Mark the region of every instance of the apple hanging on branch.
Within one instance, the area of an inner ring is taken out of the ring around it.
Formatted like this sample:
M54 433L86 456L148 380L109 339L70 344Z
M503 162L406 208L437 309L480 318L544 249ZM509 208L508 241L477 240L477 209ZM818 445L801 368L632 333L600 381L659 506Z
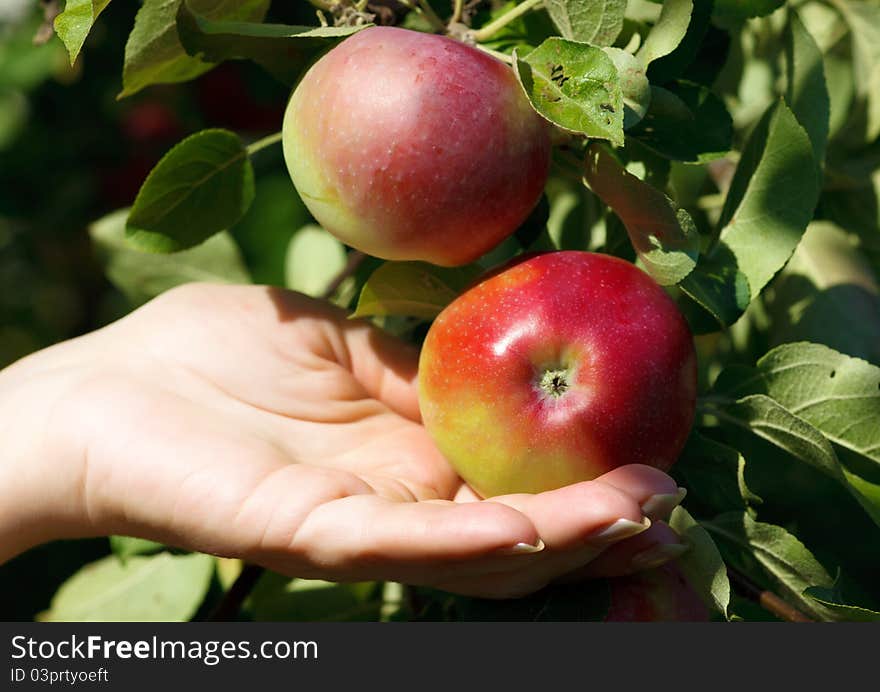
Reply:
M689 432L695 412L697 376L695 352L691 333L676 305L657 283L636 266L612 256L567 250L527 257L491 274L458 297L436 319L426 336L419 363L420 405L425 426L445 456L472 488L484 497L517 492L536 493L595 478L623 464L642 463L668 471L680 454Z
M367 28L337 45L310 68L292 94L283 123L283 152L292 180L307 207L324 228L355 249L386 259L427 261L444 267L472 262L510 235L526 218L544 191L550 164L549 126L532 108L509 66L477 49L449 38L390 27Z
M430 327L420 361L420 403L426 428L457 472L483 497L514 492L539 492L590 479L624 464L643 463L668 471L681 451L693 420L696 396L696 361L691 333L673 301L653 279L627 261L585 252L557 252L522 260L482 281L450 305ZM314 64L296 87L286 110L283 129L284 155L292 180L309 210L328 231L358 250L389 260L423 260L446 267L472 262L513 233L533 209L548 179L551 126L534 110L509 66L477 49L449 38L394 28L367 28L337 45Z

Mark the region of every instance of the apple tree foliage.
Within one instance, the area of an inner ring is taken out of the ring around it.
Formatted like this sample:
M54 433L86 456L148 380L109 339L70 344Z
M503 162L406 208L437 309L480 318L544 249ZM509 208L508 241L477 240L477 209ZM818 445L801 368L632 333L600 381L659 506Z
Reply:
M741 583L771 591L814 620L880 620L880 15L876 0L664 0L527 0L466 3L463 18L448 30L509 62L534 109L556 126L552 172L542 201L517 233L472 265L447 270L422 263L357 258L311 219L282 171L256 177L252 161L280 136L249 143L234 132L214 129L193 133L171 149L149 174L131 206L97 221L90 232L109 277L136 306L178 283L198 280L277 283L318 296L333 285L332 301L416 343L432 319L480 272L521 252L572 248L609 253L637 263L674 296L696 335L700 364L700 395L694 432L672 473L690 494L669 521L691 547L678 566L719 619L773 619L745 596ZM226 60L251 60L291 88L317 56L379 17L416 30L441 33L459 2L312 2L308 27L266 23L270 0L144 0L128 38L121 74L120 99L156 85L192 80ZM550 588L519 601L488 602L385 582L347 585L284 578L266 572L244 603L242 618L319 620L482 619L602 619L608 607L608 585L600 581ZM188 619L222 595L242 568L238 562L175 552L147 540L113 537L114 556L90 565L62 585L44 619ZM68 0L54 27L74 62L101 13L114 11L109 0ZM247 234L263 238L244 258L238 240ZM274 191L289 200L284 209L273 208ZM96 597L112 585L113 599Z

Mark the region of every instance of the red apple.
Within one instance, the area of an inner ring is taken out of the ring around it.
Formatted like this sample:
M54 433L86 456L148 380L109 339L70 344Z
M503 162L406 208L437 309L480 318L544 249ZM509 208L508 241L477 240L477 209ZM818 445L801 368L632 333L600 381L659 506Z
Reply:
M710 620L710 612L706 606L677 567L672 564L668 564L661 567L634 575L609 579L610 597L611 602L609 611L605 618L605 622L645 622L662 621L685 622L705 622Z
M421 260L448 266L471 262L506 238L523 222L543 192L549 167L550 141L546 123L531 108L510 67L479 50L449 38L390 27L365 28L328 52L310 68L291 96L283 123L284 156L292 179L308 209L326 229L351 246L378 257L400 260Z
M696 393L696 359L691 332L674 302L654 280L632 264L607 255L569 251L532 256L488 276L446 307L429 329L421 354L419 368L420 407L426 428L450 463L475 491L485 497L516 492L535 493L594 478L623 464L642 463L668 471L679 455L693 422Z

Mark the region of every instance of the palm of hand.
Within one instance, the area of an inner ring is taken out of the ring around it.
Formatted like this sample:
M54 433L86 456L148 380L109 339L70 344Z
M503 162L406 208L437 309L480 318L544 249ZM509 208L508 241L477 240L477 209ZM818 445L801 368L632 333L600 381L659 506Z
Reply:
M242 557L293 575L341 580L384 579L429 584L464 593L495 596L524 594L585 565L588 574L624 572L631 552L657 541L662 524L613 548L589 538L619 518L641 521L640 504L654 494L675 492L671 478L646 467L624 467L601 479L534 496L521 495L478 501L438 452L420 423L415 385L417 358L415 350L319 301L276 289L193 286L173 291L121 321L72 345L79 353L101 351L101 361L82 368L70 395L77 414L73 431L82 454L82 503L94 532L139 535L198 550Z

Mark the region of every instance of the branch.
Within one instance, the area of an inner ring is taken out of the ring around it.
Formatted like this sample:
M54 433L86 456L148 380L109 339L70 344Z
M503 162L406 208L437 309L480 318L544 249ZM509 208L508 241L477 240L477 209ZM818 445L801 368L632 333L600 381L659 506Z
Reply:
M449 20L449 24L457 23L461 20L464 2L464 0L455 0L454 3L453 13Z
M33 38L33 45L42 45L48 42L55 33L54 26L54 20L61 13L58 0L48 0L41 3L43 11L43 20L37 29Z
M330 299L345 280L354 274L366 258L365 254L359 251L352 251L348 256L347 263L342 269L329 283L327 287L320 297L324 299Z
M813 622L815 621L786 602L775 593L762 589L744 575L728 566L728 575L731 581L748 597L756 602L766 610L780 619L789 622Z
M242 605L255 586L265 570L259 566L251 564L246 564L233 584L223 597L218 605L205 619L212 622L233 620L240 610Z
M486 41L505 26L519 17L542 4L544 0L524 0L524 1L493 21L479 29L471 33L471 37L478 42Z
M278 132L267 136L246 146L247 155L251 156L257 152L282 140L283 132Z

